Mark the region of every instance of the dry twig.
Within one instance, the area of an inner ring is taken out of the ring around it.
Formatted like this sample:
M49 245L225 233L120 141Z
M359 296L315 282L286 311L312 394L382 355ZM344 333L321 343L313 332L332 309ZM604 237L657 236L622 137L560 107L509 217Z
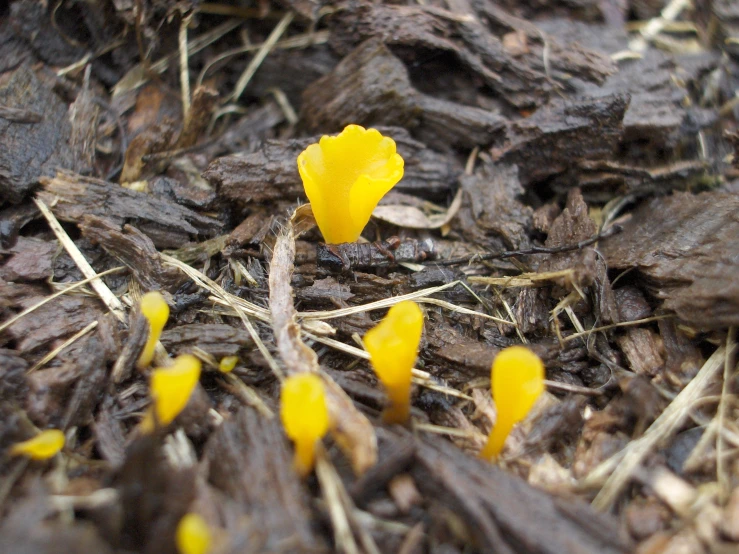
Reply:
M272 325L278 350L288 373L307 372L321 373L316 353L300 339L301 332L293 302L293 294L290 282L294 267L295 247L295 240L292 223L288 222L285 228L276 241L270 266L269 285L270 292L269 301L272 317ZM332 434L351 460L356 473L361 474L377 461L377 443L373 426L365 416L359 412L344 391L328 375L322 375L326 388L329 411L333 425Z

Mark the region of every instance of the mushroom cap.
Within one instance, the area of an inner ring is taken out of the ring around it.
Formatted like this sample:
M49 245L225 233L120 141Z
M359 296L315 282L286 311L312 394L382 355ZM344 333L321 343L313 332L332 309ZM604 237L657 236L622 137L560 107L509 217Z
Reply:
M323 136L318 143L309 145L297 158L298 169L318 226L326 242L333 244L356 241L369 220L374 209L382 198L402 178L404 170L404 160L396 151L396 143L390 138L382 135L375 129L366 129L357 125L349 125L337 136Z

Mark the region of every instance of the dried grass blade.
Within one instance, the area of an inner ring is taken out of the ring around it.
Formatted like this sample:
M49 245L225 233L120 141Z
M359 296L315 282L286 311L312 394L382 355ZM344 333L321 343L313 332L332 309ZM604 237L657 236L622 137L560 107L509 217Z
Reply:
M94 321L89 324L46 355L27 371L28 374L32 373L42 367L57 356L62 351L74 343L86 334L98 326L98 321Z
M294 17L294 12L287 12L275 27L270 34L238 80L230 100L234 101L238 101L241 95L261 64L291 23Z
M350 526L348 515L342 502L340 490L342 483L323 451L319 450L316 462L316 472L325 501L334 532L334 540L339 551L348 554L361 554Z
M458 390L433 382L429 373L414 368L412 371L412 382L417 385L451 396L466 400L472 400L471 397ZM369 355L366 351L330 338L317 335L303 331L303 335L314 341L362 359L369 360Z
M238 297L230 294L215 282L199 271L168 255L160 254L164 263L178 268L191 278L197 285L209 291L222 303L232 308L241 321L259 350L278 379L283 380L282 371L262 340L247 314L263 319L268 319L267 310L250 303L248 308L244 308L242 304L234 302Z
M456 286L461 281L453 281L453 282L438 286L416 291L412 293L385 299L354 307L323 311L298 312L297 317L301 319L331 319L379 309L388 308L396 304L405 300L417 300Z
M33 199L37 206L46 219L52 231L85 277L91 279L90 284L104 303L120 322L125 323L126 321L125 311L122 303L112 292L102 280L98 277L96 272L61 226L56 218L44 202L38 199Z
M608 510L639 467L644 459L658 444L671 436L689 416L691 407L714 381L719 371L723 369L725 356L734 354L736 343L729 347L732 351L727 353L727 346L720 346L704 364L692 381L685 387L648 429L642 437L629 443L627 447L599 465L583 480L583 485L600 482L604 476L610 474L592 504L597 510Z
M160 59L153 63L147 68L144 64L140 63L130 69L116 85L112 88L112 97L114 98L131 90L138 88L149 81L149 76L152 75L148 71L158 74L164 73L171 63L175 61L179 56L179 52L175 52ZM192 55L200 51L230 32L242 25L243 21L236 19L232 19L200 35L193 40L188 41L188 54Z
M106 275L118 272L127 269L123 266L119 266L105 271L69 285L65 288L56 292L45 298L36 304L22 311L0 325L0 332L2 332L19 320L52 300L58 297L90 283L94 280Z

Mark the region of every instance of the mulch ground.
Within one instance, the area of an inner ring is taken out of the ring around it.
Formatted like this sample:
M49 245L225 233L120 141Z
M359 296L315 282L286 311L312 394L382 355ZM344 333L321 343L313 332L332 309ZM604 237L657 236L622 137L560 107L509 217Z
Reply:
M214 535L212 552L473 553L726 553L739 551L739 416L736 332L739 316L739 4L729 1L478 0L386 2L283 0L228 4L150 0L50 3L21 0L0 7L0 553L176 553L175 529L186 512L202 515ZM382 201L358 244L326 246L312 222L295 159L323 134L336 134L349 123L372 127L393 138L405 162L405 177ZM426 321L414 377L412 420L407 426L383 424L384 395L359 340L398 300L418 301ZM179 354L192 353L204 363L201 379L185 410L167 428L143 435L138 426L150 404L149 371L135 368L149 329L137 306L143 292L161 290L172 312L155 355L156 366ZM547 390L526 420L515 429L495 464L477 458L496 417L490 394L490 365L501 348L524 343L546 363ZM301 480L292 468L292 448L277 417L282 376L317 370L325 381L335 426L322 444L315 473ZM66 447L50 461L32 461L8 455L11 446L49 427L65 431ZM230 374L218 370L225 356L239 359Z

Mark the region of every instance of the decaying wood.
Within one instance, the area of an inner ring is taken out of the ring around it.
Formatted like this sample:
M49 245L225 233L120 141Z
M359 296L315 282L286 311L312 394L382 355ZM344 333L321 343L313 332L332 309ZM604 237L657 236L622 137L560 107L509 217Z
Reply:
M165 118L163 121L146 129L133 139L126 150L124 162L121 172L121 183L131 183L150 176L157 170L156 164L147 164L144 160L146 156L166 151L173 142L177 130L175 122L169 118Z
M320 41L316 39L316 44L308 46L300 51L300 55L296 55L293 50L275 50L265 59L250 83L249 87L252 93L263 98L273 94L275 87L282 91L296 111L300 110L302 92L313 82L330 72L340 60L336 53L325 43L324 37ZM312 5L312 9L320 9L317 3ZM320 31L313 36L318 39ZM306 3L306 0L298 0Z
M703 194L676 193L671 196L656 198L644 203L624 226L623 237L617 240L611 239L603 242L602 251L610 267L621 268L637 266L650 280L650 285L658 297L664 300L664 307L675 311L682 320L698 327L712 329L739 324L739 283L736 278L736 269L739 259L739 203L735 194L708 192Z
M12 350L4 348L0 348L0 394L10 403L20 404L24 400L28 390L28 387L25 376L25 372L28 368L28 363L16 352Z
M646 166L638 166L605 160L584 161L578 163L576 180L589 200L611 199L614 189L624 194L631 194L637 196L687 189L701 182L706 174L706 164L699 160L685 160L665 165ZM566 176L573 172L569 172L555 178L554 185L557 190L568 190L574 182Z
M18 121L0 116L0 139L4 145L0 152L0 193L4 199L17 203L35 186L40 176L53 174L57 167L62 167L76 170L73 152L68 144L72 130L67 115L68 109L65 103L48 87L37 78L35 73L29 66L24 64L13 72L9 80L0 86L0 104L18 109L22 109L38 115L32 120Z
M159 254L150 238L131 225L124 225L123 230L107 218L90 215L84 215L79 225L82 234L94 244L99 244L107 252L132 271L134 276L145 291L163 289L171 289L181 284L184 280L183 275L178 271L162 264Z
M79 426L90 424L95 410L105 397L106 386L108 381L107 363L113 355L118 346L115 342L116 334L116 323L113 317L109 315L101 320L102 324L98 326L96 333L86 337L74 347L85 354L71 356L80 360L80 378L75 384L61 424L62 428L66 429L73 425Z
M652 153L660 149L671 150L681 144L685 145L692 141L692 137L680 132L680 127L689 124L697 129L711 126L715 121L715 115L698 107L687 108L683 102L685 95L684 84L680 85L673 77L679 70L683 82L698 77L678 68L673 56L657 51L650 51L639 59L623 63L618 72L608 78L600 89L591 86L585 87L584 94L593 93L598 96L611 93L628 94L631 100L623 120L624 140L629 145L632 157L651 164L659 160Z
M127 337L112 368L111 374L111 378L114 383L119 383L128 379L132 374L139 356L143 349L148 338L149 328L148 322L138 310L129 317L128 325L129 325Z
M416 454L416 465L411 473L423 494L442 502L457 513L466 524L476 546L483 551L507 553L552 553L570 552L584 554L594 552L622 553L630 551L629 541L607 517L599 515L586 505L576 501L548 496L520 480L480 460L465 456L448 444L434 441L418 444ZM537 522L532 527L525 522Z
M587 206L583 199L581 192L577 189L572 189L568 195L566 207L554 221L550 227L546 243L548 247L559 246L587 239L595 234L597 227L589 216ZM555 255L541 263L538 269L542 273L559 271L567 269L574 269L574 282L580 286L588 286L594 283L596 270L596 255L595 250L591 245L582 249Z
M623 135L623 118L629 103L629 95L616 94L611 96L573 101L554 99L530 117L510 123L507 127L503 144L499 150L494 150L497 162L503 164L516 164L519 169L519 178L524 187L561 173L567 172L564 178L568 183L576 184L572 174L576 174L577 161L600 160L611 158L616 150Z
M517 199L525 192L518 179L518 168L512 165L484 163L473 174L460 177L460 184L464 191L467 205L461 209L469 211L477 229L465 229L466 234L477 235L478 240L483 239L483 235L489 234L501 239L503 246L509 249L523 249L530 245L528 234L532 226L533 210Z
M221 357L238 355L242 350L250 350L253 346L253 342L249 334L245 330L222 324L192 324L188 325L181 325L169 330L164 331L160 340L167 350L174 355L191 352L195 347L213 356L219 361Z
M8 252L10 256L0 270L0 277L8 281L27 280L31 281L45 279L51 276L53 260L59 249L58 243L19 237L16 243Z
M39 308L11 325L5 332L17 342L17 347L24 352L31 352L37 349L50 346L55 340L72 335L103 316L102 305L96 298L68 296L63 296ZM29 307L37 303L43 297L33 296L27 296L15 307L22 308ZM49 325L48 321L54 321L55 325Z
M565 81L567 75L600 83L614 69L612 63L601 54L587 50L575 44L563 44L543 34L532 24L512 16L491 2L480 0L468 2L456 2L457 13L433 7L380 4L368 4L351 9L347 2L331 19L332 45L343 54L369 37L377 37L399 51L405 50L413 57L418 56L417 51L438 52L452 55L503 99L517 107L530 107L544 103L552 92ZM505 35L519 32L524 36L525 48L522 52L507 52L504 40ZM546 63L544 49L549 49Z
M15 242L22 227L32 220L38 215L38 208L31 202L26 202L21 204L7 207L0 211L0 245L4 248L10 248Z
M266 141L258 152L243 155L239 154L219 158L213 161L203 175L210 183L217 187L219 194L242 204L259 204L270 201L304 199L305 195L296 164L297 155L310 144L317 142L320 137L286 141ZM396 140L397 149L405 161L404 179L396 186L399 191L432 199L447 196L457 176L462 173L462 168L447 158L443 158L420 142L412 139L406 130L396 127L379 127L380 132Z
M50 13L42 6L30 1L13 2L10 19L13 29L17 35L29 41L32 49L39 58L50 64L56 64L63 66L70 64L80 59L85 53L84 47L80 44L74 44L65 37L54 24Z
M618 0L448 0L444 2L258 0L256 7L185 1L46 2L15 0L0 13L0 552L176 554L175 530L185 512L200 514L211 528L215 553L314 552L429 554L734 551L739 537L735 387L738 211L739 14L732 1ZM374 127L395 140L406 171L355 245L323 245L298 176L296 158L303 148L351 123ZM360 342L394 301L408 294L423 306L424 330L413 375L412 419L407 428L379 423L386 395ZM190 352L203 361L203 372L184 410L167 428L143 437L140 420L152 402L148 369L134 370L149 329L137 305L142 291L161 289L171 309L155 362ZM492 466L475 458L497 416L489 391L490 365L501 348L524 343L546 363L546 392L530 417L514 429L500 462ZM281 378L299 371L316 372L324 381L337 431L322 441L316 473L300 480L291 466L291 446L278 419ZM66 447L49 462L6 455L12 445L52 426L66 431ZM224 356L237 356L239 365L226 376L216 369ZM109 181L121 171L123 186Z
M653 332L647 329L629 329L626 334L618 339L619 345L624 353L632 370L637 374L655 376L664 365L664 360L661 354L657 335Z
M307 495L292 467L292 456L278 420L265 418L250 408L242 408L239 414L224 424L211 438L206 446L206 457L209 461L209 481L229 498L239 503L242 512L250 518L248 526L249 543L260 545L259 552L326 552L326 546L313 530Z
M162 452L162 436L154 435L146 435L136 439L127 448L123 464L117 471L114 482L120 498L120 505L122 509L122 519L119 523L120 527L120 542L128 548L151 554L157 553L176 554L174 539L177 523L186 512L195 492L195 467L172 467Z
M62 554L73 551L83 554L112 554L113 550L93 525L88 522L63 523L58 520L48 520L55 512L48 493L38 482L34 487L31 496L18 503L0 527L0 551L10 554L21 554L33 552L40 554Z
M418 263L433 260L435 256L433 241L429 239L423 241L414 239L404 240L395 237L386 241L362 244L356 243L347 243L335 245L329 244L318 245L317 254L317 264L333 272L349 272L353 269L366 269L393 266L404 263Z
M370 39L360 45L342 60L331 73L310 85L303 94L301 118L308 131L315 132L321 129L340 130L351 123L368 126L395 125L410 129L416 129L420 139L441 150L451 146L472 147L491 143L501 132L506 119L487 110L455 103L421 94L412 87L406 68L379 39Z
M42 179L43 191L39 192L39 197L50 206L57 217L64 221L81 222L86 214L107 218L116 224L121 225L130 221L151 238L158 248L173 246L167 241L162 241L158 230L166 231L168 239L174 236L181 241L178 246L187 241L188 235L214 236L220 230L221 224L217 220L197 213L174 202L158 198L139 192L124 188L119 185L78 175L63 170L54 177Z

